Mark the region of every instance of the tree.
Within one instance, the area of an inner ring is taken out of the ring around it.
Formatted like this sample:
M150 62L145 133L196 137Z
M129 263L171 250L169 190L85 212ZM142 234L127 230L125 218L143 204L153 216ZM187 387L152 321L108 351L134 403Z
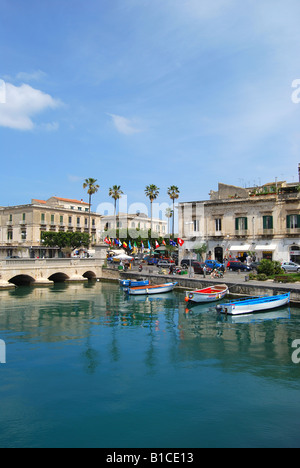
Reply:
M206 253L208 248L207 244L202 244L204 245L195 246L195 248L193 249L196 254L200 256L201 260L203 259L203 254L205 254Z
M168 194L170 198L173 202L173 210L172 229L172 237L174 240L174 232L175 226L174 228L175 214L175 200L179 198L179 194L180 192L178 187L174 185L172 185L172 186L168 188Z
M123 194L123 191L122 191L120 186L115 185L111 188L109 188L109 196L113 198L114 200L114 209L115 225L115 229L117 228L116 217L116 212L117 200L119 200Z
M168 235L170 232L170 218L172 218L173 214L173 212L171 208L167 208L165 214L166 218L167 216L168 222Z
M154 184L146 186L145 191L146 196L150 199L151 207L151 238L152 236L153 216L153 201L158 198L159 193L160 189L155 185Z
M92 195L94 195L99 190L100 186L96 184L97 180L98 179L88 178L90 179L85 179L85 181L83 184L83 189L84 189L88 188L87 192L89 196L89 238L91 235L91 205Z
M41 239L43 243L46 247L57 247L61 249L66 248L71 248L73 250L82 246L88 248L90 242L90 238L87 233L73 232L41 232Z

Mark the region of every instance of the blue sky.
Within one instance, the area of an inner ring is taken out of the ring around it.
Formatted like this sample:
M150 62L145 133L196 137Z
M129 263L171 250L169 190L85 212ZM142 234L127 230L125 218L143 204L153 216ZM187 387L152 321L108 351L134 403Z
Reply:
M297 165L300 160L300 105L292 101L292 83L300 77L300 4L298 0L157 0L0 0L0 77L6 100L2 102L0 85L1 205L24 204L35 198L46 199L53 195L72 198L86 198L82 185L83 178L96 177L101 188L94 200L94 206L109 201L108 190L113 184L121 185L128 198L128 203L147 202L143 191L147 184L157 184L161 190L160 202L167 202L167 186L177 185L181 190L180 201L206 200L211 189L216 190L218 182L240 185L266 183L276 179L297 180Z

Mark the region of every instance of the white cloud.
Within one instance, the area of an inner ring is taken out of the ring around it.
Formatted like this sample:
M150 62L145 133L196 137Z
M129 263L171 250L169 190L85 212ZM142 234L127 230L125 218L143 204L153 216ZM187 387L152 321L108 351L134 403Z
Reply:
M32 130L35 126L33 121L33 117L48 109L54 109L61 105L60 101L53 98L49 95L28 85L24 84L18 87L10 83L5 83L5 98L3 103L0 103L0 126L21 130Z
M127 135L132 135L138 133L142 131L141 129L137 127L137 122L133 119L128 119L124 117L118 115L112 114L107 114L112 118L115 128L116 128L118 132Z
M46 77L47 75L46 73L40 70L37 70L30 73L25 72L21 72L17 74L16 79L20 81L26 82L31 81L38 81Z

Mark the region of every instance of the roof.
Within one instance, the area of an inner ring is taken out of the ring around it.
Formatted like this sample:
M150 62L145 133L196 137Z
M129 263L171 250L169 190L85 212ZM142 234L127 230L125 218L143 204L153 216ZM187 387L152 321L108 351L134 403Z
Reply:
M36 203L45 204L47 203L47 202L43 200L34 199L33 198L32 203L38 202Z
M89 205L89 203L87 203L82 200L80 201L75 199L71 199L56 197L52 197L52 198L62 201L74 203L79 204Z

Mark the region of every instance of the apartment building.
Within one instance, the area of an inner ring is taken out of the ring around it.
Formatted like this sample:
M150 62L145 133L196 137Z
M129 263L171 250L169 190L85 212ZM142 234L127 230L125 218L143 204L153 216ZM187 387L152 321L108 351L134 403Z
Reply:
M58 249L46 248L41 241L41 233L46 231L59 232L89 232L89 204L82 200L78 200L55 197L51 197L48 201L33 199L31 204L0 208L0 258L15 256L30 258L56 257L58 254ZM92 243L96 243L100 240L101 218L99 214L91 213L91 229Z
M103 216L101 222L102 230L103 232L108 231L116 229L115 228L119 230L128 229L134 238L134 234L135 230L137 233L142 231L147 232L151 227L151 218L146 215L146 214L138 212L133 214L127 214L120 212L116 217L112 215L110 216ZM162 219L153 218L152 225L153 231L160 236L163 237L167 236L167 221L161 220Z
M207 244L207 256L220 261L226 258L244 258L249 254L258 261L264 258L282 261L291 261L300 262L300 185L283 182L274 182L261 187L247 188L237 187L219 183L218 191L210 193L210 200L184 203L179 203L179 235L186 241L185 246L186 250L191 251L200 245Z

